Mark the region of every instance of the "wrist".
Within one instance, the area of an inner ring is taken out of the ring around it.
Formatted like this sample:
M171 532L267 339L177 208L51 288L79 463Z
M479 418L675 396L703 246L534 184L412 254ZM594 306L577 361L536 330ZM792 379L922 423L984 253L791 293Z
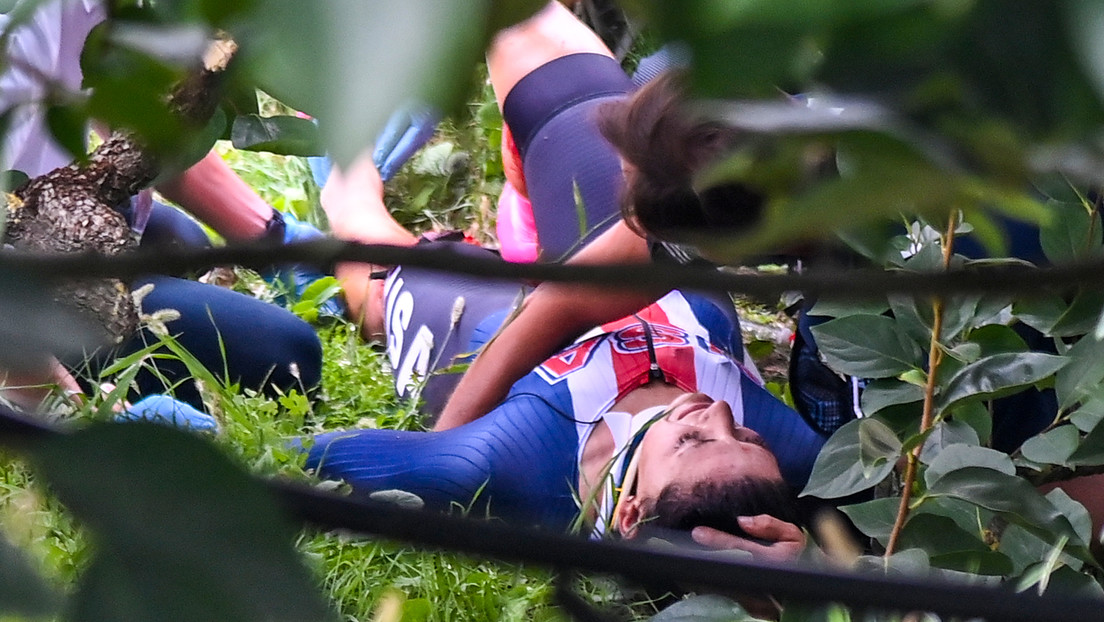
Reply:
M260 241L283 244L284 243L286 232L286 223L281 212L273 207L272 214L268 221L266 221L263 234L258 238Z

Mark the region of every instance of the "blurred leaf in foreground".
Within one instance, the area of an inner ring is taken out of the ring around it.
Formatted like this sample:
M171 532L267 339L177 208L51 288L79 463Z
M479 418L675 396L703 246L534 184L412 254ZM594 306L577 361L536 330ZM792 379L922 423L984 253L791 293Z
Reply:
M97 426L49 442L36 453L37 462L61 500L87 525L98 545L96 555L82 577L72 605L73 620L327 620L327 611L292 545L295 532L265 489L207 442L191 434L153 424L129 423Z

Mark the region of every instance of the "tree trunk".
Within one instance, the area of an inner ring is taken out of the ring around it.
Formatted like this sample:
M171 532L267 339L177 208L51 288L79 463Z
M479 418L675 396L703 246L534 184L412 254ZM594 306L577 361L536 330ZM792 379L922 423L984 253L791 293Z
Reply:
M31 180L15 191L16 200L9 201L7 226L3 241L20 250L50 253L93 253L110 256L136 248L139 241L120 212L134 195L151 184L159 172L158 162L128 132L117 131L92 153L87 164L73 163ZM118 343L137 329L138 315L127 285L118 279L86 280L60 280L52 293L56 300L102 327L105 343ZM183 118L200 127L211 117L217 104L217 78L233 53L232 49L221 54L217 62L192 74L176 88L169 101L171 108Z

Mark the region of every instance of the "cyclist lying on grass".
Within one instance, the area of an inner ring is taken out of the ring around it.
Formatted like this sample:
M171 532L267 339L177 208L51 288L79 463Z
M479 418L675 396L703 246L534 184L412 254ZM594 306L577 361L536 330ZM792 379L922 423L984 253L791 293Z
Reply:
M674 290L653 305L619 321L605 325L550 358L514 385L507 398L483 417L454 429L436 432L412 432L372 429L323 434L307 442L308 466L322 477L345 480L358 494L397 488L418 495L430 509L445 511L458 505L520 524L567 530L579 520L596 535L613 532L632 538L654 527L690 531L697 543L718 548L739 548L773 559L793 557L804 544L792 491L804 485L823 440L799 415L764 389L755 367L745 356L738 321L727 297ZM401 266L392 268L382 282L362 266L338 269L347 293L377 291L351 307L414 363L396 365L395 376L413 381L453 362L443 352L473 352L494 333L516 303L521 284ZM370 160L362 159L345 172L334 171L322 200L337 237L356 228L361 233L353 238L366 243L447 245L459 253L492 253L463 242L419 240L391 219L382 201L382 184ZM421 339L423 344L411 350L404 342Z

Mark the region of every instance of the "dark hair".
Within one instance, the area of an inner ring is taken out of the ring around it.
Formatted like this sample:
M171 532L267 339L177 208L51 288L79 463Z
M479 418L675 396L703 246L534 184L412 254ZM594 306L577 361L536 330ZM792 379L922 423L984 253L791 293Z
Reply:
M682 76L677 72L667 72L644 86L630 98L603 105L598 122L600 131L634 170L629 176L622 198L621 208L624 219L637 233L647 233L663 238L681 231L691 233L722 229L732 232L743 230L756 223L761 216L766 199L755 189L740 183L728 182L697 190L694 185L694 177L735 147L741 137L736 130L718 121L698 118L686 109Z
M650 506L645 508L644 520L638 528L643 536L651 530L689 531L698 526L710 527L736 535L746 537L736 517L767 514L786 522L797 524L802 522L795 495L785 481L760 478L743 477L733 480L720 482L712 481L699 481L689 487L672 484L665 487Z

